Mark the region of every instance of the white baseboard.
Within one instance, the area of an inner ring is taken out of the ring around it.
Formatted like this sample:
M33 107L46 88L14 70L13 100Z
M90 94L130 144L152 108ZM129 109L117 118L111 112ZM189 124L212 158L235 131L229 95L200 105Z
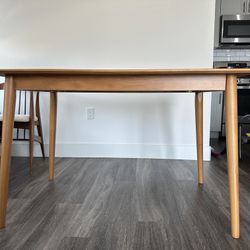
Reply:
M104 157L119 158L141 158L164 159L175 159L192 160L196 160L196 145L182 145L148 144L112 144L90 143L80 143L64 144L58 143L56 146L56 157L87 157L100 158ZM21 142L17 142L13 144L13 156L28 156L28 144ZM209 145L204 145L204 161L210 161L211 157L211 149ZM34 149L34 156L40 157L41 155L40 146L37 144L35 144ZM48 155L48 143L45 146L46 155Z

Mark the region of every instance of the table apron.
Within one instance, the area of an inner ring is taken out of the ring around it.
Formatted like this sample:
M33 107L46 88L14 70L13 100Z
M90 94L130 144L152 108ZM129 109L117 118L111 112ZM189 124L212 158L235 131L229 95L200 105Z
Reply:
M217 74L213 75L210 74L206 75L14 75L15 89L44 91L56 91L89 92L160 92L203 91L224 91L226 84L226 75L222 74Z

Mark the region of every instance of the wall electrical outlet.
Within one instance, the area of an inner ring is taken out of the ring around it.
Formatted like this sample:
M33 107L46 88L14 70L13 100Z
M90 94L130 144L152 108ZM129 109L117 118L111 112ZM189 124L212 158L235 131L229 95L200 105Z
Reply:
M89 120L94 120L95 118L95 108L91 107L87 107L86 110L86 119Z

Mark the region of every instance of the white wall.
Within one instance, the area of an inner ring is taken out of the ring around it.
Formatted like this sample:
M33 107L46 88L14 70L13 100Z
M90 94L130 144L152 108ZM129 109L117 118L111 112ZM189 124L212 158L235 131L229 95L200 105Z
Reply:
M14 0L1 0L0 11L0 67L55 67L78 68L169 68L212 67L214 19L214 0L178 0L75 0L71 1L61 0L48 1ZM59 98L57 146L57 156L99 156L195 159L194 94L60 94ZM210 155L209 140L211 94L206 94L205 101L204 141L205 147L205 158L209 159ZM43 122L46 138L48 144L48 95L43 93L41 102ZM85 108L90 106L96 108L96 120L86 120ZM16 145L13 153L19 155L25 153L27 147Z

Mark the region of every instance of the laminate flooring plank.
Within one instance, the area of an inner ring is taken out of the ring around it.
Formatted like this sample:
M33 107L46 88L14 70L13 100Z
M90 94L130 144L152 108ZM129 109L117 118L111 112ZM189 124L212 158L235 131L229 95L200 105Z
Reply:
M62 202L67 191L67 186L66 181L69 177L70 167L63 170L58 178L60 180L58 184L51 182L46 181L46 183L43 188L38 194L34 196L31 203L27 205L25 209L22 210L15 222L15 229L7 232L5 237L8 237L9 241L6 247L10 249L13 249L19 245L22 245L29 237L51 210L53 210L56 204ZM47 172L44 176L45 180L46 178ZM18 245L15 243L18 242Z
M113 185L115 181L117 171L117 167L113 167L112 160L108 159L102 159L96 168L94 181L91 182L91 185L87 185L88 183L83 183L82 190L84 190L86 184L88 192L77 214L73 220L71 225L68 230L68 235L66 236L73 237L89 237L89 233L92 228L98 219L102 214L103 209L108 201L108 197L112 194L111 191ZM92 170L94 167L92 165Z
M17 230L18 226L16 222L22 213L31 202L31 200L27 199L9 199L8 202L8 209L7 218L8 230L5 229L0 232L0 249L6 249L7 245L10 241L11 240L14 233Z
M24 250L29 249L34 249L38 250L47 249L59 249L60 243L65 236L65 230L69 225L72 218L76 214L78 210L80 205L59 203L54 206L35 229L32 234L31 233L25 242L20 248Z
M23 158L17 157L19 158L12 158L12 164L10 173L11 179L10 177L10 182L9 197L14 198L22 198L18 195L23 192L23 191L36 177L41 176L46 172L46 160L41 161L41 158L34 158L33 165L35 171L31 177L28 173L29 172L28 163L29 165L28 160L27 158ZM24 198L26 197L21 197Z
M89 240L88 238L72 237L64 237L60 243L58 249L63 250L82 250L86 249L87 243L88 245Z
M107 160L101 159L86 159L84 162L81 160L74 163L78 165L79 170L75 171L75 169L71 175L75 175L73 177L74 181L71 181L70 190L67 196L65 196L65 202L75 203L79 204L83 204L86 198L92 196L88 194L93 190L93 185L98 185L98 180L96 180L100 177L101 178L101 173L103 173L103 169L108 165L109 165L109 161L108 163Z
M161 250L168 249L167 246L167 238L166 234L162 228L160 223L152 222L140 222L136 223L136 229L134 237L134 244L133 249L136 250L142 250L140 249L147 250Z
M32 201L32 199L11 199L11 197L8 201L8 208L7 221L8 225L10 225L15 224L21 214L26 208L26 207L30 205Z
M134 196L136 182L135 173L136 160L128 159L130 160L119 159L120 164L117 166L117 160L111 161L109 159L110 172L113 173L113 184L110 189L99 215L92 226L88 234L89 239L90 239L86 249L110 249L108 250L117 249L132 249L135 229L136 215L135 194Z
M134 184L128 181L121 181L116 183L112 188L111 193L101 215L95 223L92 228L90 232L90 241L86 249L101 249L105 250L120 249L133 249L133 243L135 230L136 218L136 209L135 198L134 194L135 186Z
M28 175L27 174L27 170L26 168L25 175L25 182L23 182L20 186L18 191L15 187L15 191L11 189L11 192L10 197L18 198L22 198L23 199L32 197L32 199L39 195L41 191L43 191L45 187L49 184L45 177L47 173L48 169L48 164L47 160L38 161L34 157L33 164L33 171L34 169L32 176ZM60 172L61 173L64 169L68 169L68 166L73 164L72 159L65 159L63 162L59 159L57 159L55 163L57 167L57 169L56 173ZM18 186L18 184L16 183L12 183L16 186ZM46 164L45 166L43 165ZM26 167L27 169L27 164ZM18 175L17 178L18 180Z
M217 205L223 203L219 200L215 200L211 193L207 191L207 187L211 187L208 178L206 185L202 187L196 186L196 187L191 183L187 181L179 182L177 183L176 187L180 189L187 204L189 209L188 209L186 214L181 214L185 220L185 224L183 224L186 233L189 237L194 243L193 247L198 246L197 250L198 249L213 249L215 241L217 249L242 249L239 246L238 241L233 240L231 237L225 237L226 232L230 236L230 220L229 208L228 206L223 208ZM249 247L242 242L241 244L244 250ZM226 181L225 177L221 179L218 179L218 181ZM228 191L224 189L221 191L225 193ZM216 186L220 186L219 183L215 183ZM206 230L203 227L205 224ZM173 168L176 166L172 166ZM170 168L171 171L171 165Z
M151 164L154 168L154 180L157 190L154 195L154 199L158 200L162 216L162 220L158 221L158 224L161 224L161 229L163 226L164 232L164 236L165 234L167 239L166 242L165 249L195 249L187 234L184 229L185 227L185 219L180 215L185 213L189 210L188 205L181 191L176 185L178 181L174 178L174 174L170 171L168 162L159 160L151 160ZM170 165L174 162L170 161Z
M138 217L138 221L146 222L163 220L163 217L161 209L160 202L161 197L158 196L158 180L154 178L157 170L157 166L152 166L151 160L147 159L148 160L137 160L136 171L136 209Z
M185 210L179 210L179 215L185 223L183 223L183 228L190 240L194 249L209 249L214 245L214 241L218 240L218 250L221 242L225 248L229 247L227 241L219 240L219 235L226 230L228 226L227 223L228 219L225 215L221 213L217 205L214 200L205 193L206 186L210 186L206 177L206 182L204 186L194 185L192 181L188 180L184 180L176 182L175 188L179 189L185 202L187 209ZM169 171L175 172L176 166L178 169L180 162L172 162L176 164L170 164L171 160L169 163ZM188 166L187 162L182 162L191 172L195 168L192 166ZM218 224L218 228L213 228L214 224ZM203 230L203 225L206 225L207 230ZM206 166L204 166L205 172L206 174ZM164 175L164 171L162 174Z
M48 184L47 177L47 159L35 158L33 176L29 176L27 166L28 158L13 158L11 170L9 200L7 218L8 227L0 232L0 249L6 250L25 249L70 249L107 250L160 249L199 249L246 250L250 249L250 158L244 150L248 149L247 144L243 151L243 155L247 161L240 161L241 238L237 240L232 239L230 235L230 218L226 156L204 163L205 183L203 187L198 187L196 161L161 160L143 159L100 159L86 158L82 159L64 158L56 158L56 177L54 182Z

